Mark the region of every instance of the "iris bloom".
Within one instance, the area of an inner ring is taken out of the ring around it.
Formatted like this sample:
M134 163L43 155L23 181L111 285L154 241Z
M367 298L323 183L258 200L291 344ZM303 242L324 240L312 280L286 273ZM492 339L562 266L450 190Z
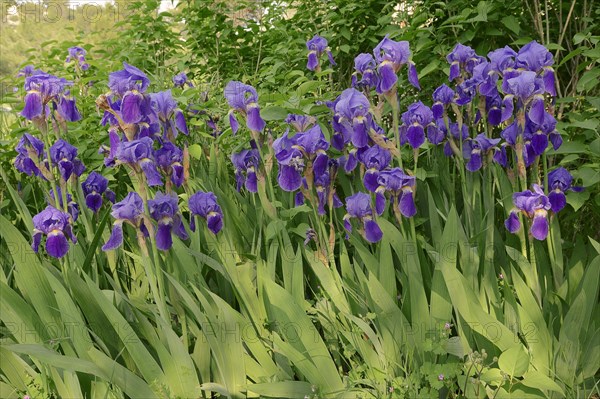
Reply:
M516 207L510 213L509 217L505 220L505 227L512 233L516 233L522 227L518 217L519 211L529 218L533 220L530 231L531 235L538 240L544 240L547 236L549 228L547 217L548 212L551 208L551 203L549 199L544 193L542 189L538 184L533 184L533 191L529 190L518 192L513 194L513 203Z
M444 84L435 89L433 93L433 98L434 102L431 108L434 118L437 119L442 118L447 107L447 106L453 102L455 96L455 92L451 88Z
M467 170L474 172L482 168L482 156L495 149L495 146L499 143L501 139L489 139L484 133L480 133L476 138L466 140L463 144L463 157L468 160L467 164L465 166Z
M363 151L358 151L358 158L367 169L363 179L363 184L368 191L373 192L378 188L378 179L380 172L390 164L391 160L391 155L389 151L375 144L374 146L370 147Z
M331 180L329 171L325 171L322 175L316 176L314 184L317 193L318 205L318 215L325 215L325 204L327 204L332 189ZM332 201L333 199L333 207L338 208L343 205L336 193L334 191Z
M57 167L62 178L66 181L73 175L79 177L86 169L82 162L77 157L78 149L61 138L54 143L50 149L50 156L52 161Z
M183 152L181 149L169 141L165 141L159 149L154 152L154 158L157 166L163 171L165 175L170 176L172 182L176 187L180 187L184 181Z
M361 53L354 59L354 67L355 71L352 76L352 87L359 88L366 88L368 89L377 87L379 80L378 76L376 72L377 64L372 54L365 53Z
M24 67L18 72L17 77L27 77L38 74L43 74L44 72L35 68L33 65L27 65Z
M503 108L501 122L505 121L512 116L514 108L514 99L517 99L518 105L525 109L528 108L528 115L531 120L539 124L543 123L545 113L543 93L544 91L542 79L537 76L535 72L527 71L520 71L515 77L505 78L502 84L502 89L506 94L503 100Z
M33 217L33 224L34 226L32 248L37 254L43 234L47 237L45 247L48 254L55 258L61 258L66 255L69 249L68 239L76 244L77 240L72 231L69 214L61 211L52 206L47 206L44 210Z
M378 181L378 186L376 190L376 209L378 214L381 215L385 208L386 200L385 193L388 192L391 194L390 199L393 207L398 209L403 216L408 217L414 216L417 212L414 200L414 190L416 181L415 177L405 174L401 168L394 168L393 169L384 171L379 174Z
M158 222L158 226L156 234L156 247L161 250L168 251L172 246L172 238L171 234L172 230L181 240L187 240L189 237L181 220L178 205L178 201L176 196L157 192L154 199L148 201L149 212L152 218Z
M27 133L25 133L21 138L15 149L18 153L14 163L16 169L23 173L25 173L30 176L34 175L37 176L42 176L42 172L39 168L40 164L44 159L44 143L35 137Z
M430 108L419 101L410 105L407 111L402 114L402 120L403 124L399 127L401 142L402 146L407 142L415 149L419 148L425 141L425 129L427 129L428 135L434 135L438 128L434 121L433 113Z
M346 199L346 208L347 212L343 219L344 221L344 227L348 233L352 233L352 225L349 219L358 218L363 225L363 231L361 232L366 240L372 243L380 241L383 235L383 233L375 220L373 220L374 215L371 203L371 197L368 193L359 192Z
M294 191L300 188L302 184L302 174L306 165L306 162L310 162L315 176L319 176L324 173L327 167L329 158L326 153L329 145L324 136L319 125L315 125L307 131L298 133L292 138L289 137L287 132L273 143L273 148L275 152L275 156L279 164L279 168L278 181L281 188L285 191Z
M573 177L564 167L560 167L548 173L548 184L550 192L548 196L551 206L552 211L556 213L563 209L566 204L566 200L565 191L571 191L580 192L584 188L572 186Z
M25 89L27 93L24 100L25 105L21 115L30 120L40 117L50 111L49 105L51 104L61 117L67 121L76 121L82 118L76 109L74 101L68 95L65 89L73 83L63 79L40 71L39 73L29 76L25 80ZM68 102L64 103L65 95Z
M73 60L77 60L79 68L84 71L89 70L89 65L86 61L85 58L87 51L81 47L75 46L68 49L68 55L65 61L66 63L70 63Z
M289 114L284 121L285 122L293 127L298 132L302 132L307 130L316 123L316 119L312 116Z
M151 109L150 96L144 95L150 83L150 81L142 71L135 67L124 62L124 69L109 74L109 87L112 93L121 99L120 108L120 113L122 120L126 123L131 124L140 122L146 114L151 113Z
M522 68L542 75L544 89L552 96L556 96L555 81L555 74L552 66L554 62L551 52L544 46L534 41L532 41L521 48L516 57L515 64L516 68Z
M468 77L472 75L474 67L486 59L485 58L477 55L474 50L470 47L457 43L449 55L447 56L447 60L450 64L450 71L449 80L452 81L461 76L461 71L464 71Z
M329 61L332 66L336 65L326 39L316 34L314 37L306 42L306 46L309 51L308 56L307 69L314 71L320 66L319 64L320 58L323 53L327 54Z
M235 173L237 190L239 191L244 185L248 191L253 193L257 193L257 177L256 172L258 168L258 164L260 157L257 149L247 149L240 152L232 154L231 159L235 169Z
M411 53L408 41L403 41L397 42L389 38L387 34L382 41L375 47L374 52L375 59L377 63L377 69L379 76L379 80L377 88L377 93L386 93L395 88L398 79L396 74L400 69L402 65L408 64L408 82L416 88L420 89L416 68L414 63L410 59Z
M238 81L231 81L225 86L224 95L231 109L229 112L229 119L231 128L234 134L238 132L239 126L235 113L241 113L246 119L247 128L253 131L260 132L265 128L266 124L260 115L260 110L258 102L258 95L255 89L251 86Z
M193 83L189 80L185 72L181 72L173 77L172 80L175 87L178 87L183 88L186 84L190 87L194 87Z
M190 230L195 231L195 216L197 215L207 220L207 225L210 231L216 234L223 228L223 216L222 211L217 202L217 197L211 192L204 193L206 192L199 191L191 196L188 202L189 208L192 214L192 219L190 225Z
M130 165L136 172L142 171L146 177L149 186L155 186L162 185L162 178L156 167L153 154L153 140L147 137L145 137L140 139L131 141L123 142L118 145L118 149L116 153L116 158L120 162Z
M364 94L353 88L350 88L343 91L335 105L335 112L339 115L337 123L344 136L349 137L353 145L358 148L368 146L369 132L372 122L372 116L370 112L370 102Z
M170 90L150 94L151 102L153 108L158 118L163 130L163 137L169 139L173 139L177 137L178 131L188 136L188 130L184 115L181 109L177 108L177 103L173 98Z
M102 248L103 251L113 250L121 246L123 242L123 223L127 223L147 234L147 230L143 220L144 204L142 199L136 192L130 192L122 201L115 203L112 207L111 215L116 219L113 224L113 228L109 239Z
M83 193L84 193L87 207L95 213L97 213L101 207L103 202L103 196L111 202L115 203L115 193L108 189L108 180L103 176L95 171L93 171L88 176L85 181L81 184Z
M487 54L491 64L491 68L496 74L503 75L505 71L515 69L515 58L517 54L513 49L506 45L504 48L497 49Z

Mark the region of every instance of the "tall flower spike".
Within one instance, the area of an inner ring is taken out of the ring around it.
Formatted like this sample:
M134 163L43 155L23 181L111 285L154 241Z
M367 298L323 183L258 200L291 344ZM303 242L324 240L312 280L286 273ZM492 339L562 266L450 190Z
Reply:
M229 118L231 127L234 134L239 130L239 124L235 116L235 112L238 112L246 118L246 125L251 131L260 132L265 128L266 124L260 115L260 109L258 103L258 95L254 87L242 83L238 81L231 81L225 86L224 95L231 109L229 113Z
M308 54L307 69L313 71L317 70L320 66L320 58L322 54L326 53L328 57L329 61L332 66L336 65L326 39L316 34L313 38L307 41L306 46L309 51Z
M157 192L154 199L148 201L149 212L152 218L158 222L158 227L156 233L156 245L158 249L165 251L169 250L172 246L172 230L181 240L187 240L189 237L182 222L178 206L178 200L176 196Z
M47 206L43 211L33 217L33 224L34 226L32 248L37 254L43 234L47 237L46 242L46 250L49 255L55 258L61 258L66 255L69 249L68 239L75 243L77 242L76 238L73 233L68 214L57 209L52 206Z
M209 230L214 234L216 234L223 228L223 216L222 211L217 202L217 197L211 192L204 192L200 191L190 196L188 203L190 211L192 215L192 221L190 224L190 229L195 232L195 221L194 217L197 215L205 219L206 219Z
M122 227L123 223L127 223L144 232L148 232L144 224L142 215L144 211L144 204L142 199L136 192L130 192L122 201L115 203L112 207L111 215L116 219L113 224L113 228L109 239L102 248L103 251L113 250L121 246L123 242L123 231Z
M371 203L371 196L366 193L359 192L346 199L346 208L347 212L343 219L345 228L348 233L352 232L352 225L350 221L353 217L359 219L363 225L363 235L366 240L372 243L380 241L383 235L383 233L375 220L373 220L374 215Z

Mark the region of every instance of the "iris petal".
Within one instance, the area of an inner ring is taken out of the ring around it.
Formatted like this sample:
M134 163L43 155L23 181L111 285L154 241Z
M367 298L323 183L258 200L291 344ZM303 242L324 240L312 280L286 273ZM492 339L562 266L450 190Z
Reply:
M61 232L57 232L55 233L50 233L47 238L46 243L46 250L49 255L55 258L61 258L66 255L69 249L69 245L66 236Z

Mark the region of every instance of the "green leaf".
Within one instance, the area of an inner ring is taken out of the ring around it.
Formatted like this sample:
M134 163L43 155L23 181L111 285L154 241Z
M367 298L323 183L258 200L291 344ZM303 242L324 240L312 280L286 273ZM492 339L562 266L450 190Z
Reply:
M521 383L526 386L539 389L543 391L551 390L560 393L564 395L563 389L553 380L544 374L536 370L529 370L523 377Z
M200 145L198 144L193 144L188 147L188 151L191 157L195 159L200 159L202 156L202 149Z
M511 16L505 16L505 17L501 19L501 21L504 25L506 27L516 34L518 35L520 32L520 26L519 21L515 16L509 15Z
M529 369L530 357L521 345L517 345L510 348L501 354L498 360L498 365L501 370L513 377L520 377Z
M263 119L268 121L279 120L284 120L288 115L288 110L280 106L269 106L262 109L260 113Z
M276 398L301 398L312 394L312 388L310 383L302 381L287 381L283 382L276 382L248 385L248 391L253 392L262 396Z

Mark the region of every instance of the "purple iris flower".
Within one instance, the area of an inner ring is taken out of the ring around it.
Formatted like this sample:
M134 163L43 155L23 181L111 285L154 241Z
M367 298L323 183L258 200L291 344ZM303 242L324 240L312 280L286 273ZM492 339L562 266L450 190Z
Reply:
M181 240L187 240L189 237L182 222L178 206L178 200L176 196L157 192L154 199L148 201L149 212L152 218L158 222L158 226L156 234L156 247L161 250L166 251L172 247L172 230Z
M197 215L207 220L208 229L216 235L223 227L223 216L222 211L217 202L217 197L211 192L204 193L206 192L199 191L191 196L189 199L189 208L192 214L192 220L190 224L190 229L195 232L195 220L194 216Z
M414 191L416 180L414 176L407 175L399 168L383 171L379 174L376 192L376 212L380 215L384 212L386 202L385 193L389 192L391 195L390 199L393 207L398 209L403 216L407 217L411 217L415 215L417 211L414 200Z
M75 46L68 49L68 55L65 61L66 63L70 63L73 60L77 60L79 68L84 71L89 70L89 64L86 62L85 57L87 53L86 50L79 46Z
M21 115L30 120L40 117L45 113L49 112L48 104L53 104L54 109L56 109L61 117L68 121L76 121L82 118L77 110L73 100L65 89L73 83L61 78L41 72L25 78L25 89L27 93L24 100L25 105Z
M316 123L316 119L314 117L305 115L288 114L287 118L283 121L292 126L298 132L302 132L307 130Z
M17 75L17 77L27 77L38 74L43 74L44 72L38 69L37 69L32 65L27 65L19 71Z
M15 168L21 172L31 176L33 175L38 176L43 176L39 168L40 164L44 159L44 143L35 137L27 133L24 133L16 147L17 156L14 162Z
M319 176L324 173L328 165L329 158L325 151L330 147L324 136L319 125L315 125L307 131L298 133L292 138L289 137L287 132L273 143L273 148L275 151L275 156L279 164L279 168L278 181L281 188L285 191L294 191L300 188L302 184L302 174L306 165L305 161L311 162L314 176Z
M477 55L473 49L460 43L458 43L447 57L447 60L450 64L450 71L449 80L452 81L461 76L461 71L465 71L468 76L472 76L474 67L483 61L485 61L485 58Z
M517 53L511 48L508 45L503 48L497 49L488 53L488 57L491 65L491 69L498 74L503 75L505 71L514 69L515 65L515 60Z
M162 178L156 167L153 152L153 140L147 137L141 138L141 139L120 143L116 152L116 158L122 163L130 165L136 172L143 171L146 177L149 186L157 186L162 185Z
M497 126L501 123L502 111L502 100L498 93L494 95L485 97L486 105L487 118L489 123L493 126Z
M566 204L566 199L565 192L570 191L581 192L584 188L572 186L573 178L571 174L563 167L559 167L548 174L548 184L550 192L548 196L551 206L551 210L556 213L563 209Z
M176 187L180 187L184 181L183 156L183 151L178 147L169 141L165 141L159 149L154 152L154 157L156 164L167 176L171 176L171 181Z
M476 138L466 140L463 144L463 157L468 160L467 164L465 166L468 171L474 172L482 168L482 156L495 149L495 146L499 143L501 139L489 139L484 133L480 133Z
M359 88L376 88L378 85L379 79L376 72L377 64L372 54L365 53L361 53L354 59L354 67L355 71L352 76L352 87Z
M375 220L373 220L374 215L371 203L371 197L368 193L359 192L346 199L346 208L347 212L343 219L345 228L348 233L352 232L351 218L358 218L363 224L363 235L366 240L372 243L380 241L383 235L383 233Z
M533 219L530 231L533 237L538 240L544 240L547 236L549 228L547 217L548 210L551 210L551 203L549 199L544 193L542 189L538 184L533 184L533 191L529 190L518 192L513 194L513 203L517 209L512 210L505 222L505 226L511 233L515 233L522 227L517 214L521 212L526 215L529 219Z
M239 124L235 116L235 112L241 113L246 119L247 128L253 131L260 132L265 128L266 124L260 115L260 110L258 102L258 95L254 87L242 83L238 81L231 81L225 86L224 95L231 109L229 112L229 119L232 131L235 135L239 128Z
M327 204L332 188L329 170L326 170L324 173L316 177L314 182L318 200L318 215L325 215L325 204ZM340 208L343 204L335 192L334 191L333 196L333 208Z
M130 224L141 231L148 232L143 222L144 204L142 198L136 192L131 192L121 201L113 204L111 214L115 220L111 234L108 240L101 249L105 251L113 250L121 246L123 242L123 231L122 226L124 222Z
M528 116L531 120L539 124L543 123L545 112L543 92L544 92L542 79L537 76L535 72L527 71L521 71L517 76L505 79L502 84L502 88L506 95L503 100L503 108L501 120L503 122L512 116L514 108L513 100L517 99L519 105L523 107L529 106Z
M398 79L396 74L403 65L408 64L408 82L416 88L420 89L416 68L414 63L410 59L411 53L408 41L403 41L397 42L389 38L387 34L382 41L375 47L374 52L375 59L378 65L377 70L379 74L379 80L377 88L377 93L386 93L395 88Z
M115 193L108 189L108 180L103 176L95 171L92 171L81 185L85 198L87 207L95 213L97 213L101 207L103 202L103 196L105 196L110 202L115 203Z
M506 148L510 146L507 142L503 142L500 146L499 148L496 148L494 153L493 160L500 165L505 168L508 167L508 163L507 150Z
M171 140L176 138L179 131L186 135L189 135L184 115L181 109L177 108L177 102L172 98L171 90L150 94L151 102L153 108L163 128L163 137Z
M516 57L516 68L521 68L538 73L542 73L544 89L552 96L556 96L555 81L555 74L552 66L555 62L551 53L547 48L536 41L532 41L521 48Z
M434 102L431 108L434 118L437 119L442 118L447 106L453 102L455 96L455 92L451 88L444 84L435 89L433 93L433 98Z
M380 172L386 168L391 163L391 155L389 151L377 145L374 145L358 152L358 158L367 169L363 179L363 182L366 189L371 192L375 192L378 187L378 179Z
M231 160L235 168L235 173L237 189L239 192L241 188L244 185L248 191L253 193L257 193L257 177L256 173L260 157L257 149L247 149L231 155Z
M46 250L49 255L55 258L61 258L67 254L69 247L68 238L75 244L77 240L72 231L69 214L61 211L51 206L47 206L44 210L33 217L33 226L34 224L32 249L37 253L43 235L47 236L46 243Z
M173 77L172 80L175 87L183 88L186 84L190 87L194 87L193 83L189 80L185 72L181 72Z
M372 121L372 116L370 112L370 104L368 99L364 94L353 88L350 88L343 91L335 106L335 111L339 116L338 121L340 130L342 131L344 136L350 137L350 140L355 147L359 148L368 146L369 132Z
M109 87L112 93L121 99L120 110L121 117L125 123L131 124L140 122L145 116L152 112L150 97L144 94L151 82L142 71L135 67L124 62L124 69L109 74Z
M317 70L320 66L319 64L320 58L323 53L327 54L329 61L332 66L336 65L326 39L316 34L314 37L306 42L306 46L309 51L308 56L307 69L313 71Z
M406 112L404 112L401 119L403 123L399 128L401 143L403 145L407 142L415 149L420 147L425 141L425 129L427 129L428 134L434 135L438 129L437 125L434 122L434 118L433 113L430 108L426 106L420 101L411 104Z
M57 167L62 178L66 181L73 175L79 177L86 169L82 162L77 157L78 149L61 138L54 143L50 149L50 156L52 161Z
M66 192L67 211L71 217L73 222L77 221L79 214L79 206L73 199L71 194L67 193ZM47 198L47 204L58 209L64 209L63 202L62 191L60 187L57 187L58 204L56 203L54 193L54 189L50 189Z
M461 130L459 131L458 123L454 122L449 122L449 127L450 131L448 131L443 120L438 119L436 123L439 132L443 133L438 135L432 135L439 141L440 137L449 139L445 141L444 148L444 154L447 156L451 156L454 154L449 141L451 138L459 141L464 141L469 137L468 128L466 124L462 124ZM433 143L430 136L428 136L429 140Z

